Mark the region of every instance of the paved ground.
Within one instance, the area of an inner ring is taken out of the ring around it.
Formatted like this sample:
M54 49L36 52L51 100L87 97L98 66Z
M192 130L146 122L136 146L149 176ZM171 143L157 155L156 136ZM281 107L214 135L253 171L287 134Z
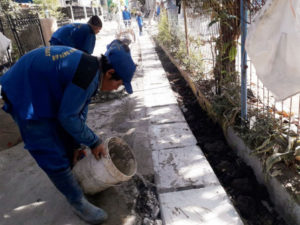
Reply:
M21 137L19 133L18 129L16 125L10 116L2 110L0 110L0 122L1 120L0 127L0 151L11 147L15 145L21 141ZM0 108L2 108L3 104L3 102L0 98Z
M196 146L196 141L185 121L177 105L176 98L171 90L167 79L155 52L153 44L145 32L144 36L138 37L136 42L132 44L132 55L138 67L133 83L134 94L126 97L99 104L91 104L88 116L88 123L91 128L104 139L113 135L117 135L123 137L133 149L138 163L138 174L145 176L155 174L157 188L158 188L162 219L166 225L217 224L224 224L233 225L242 223L238 215L230 203L227 196L206 160L200 148ZM86 224L75 216L61 194L55 189L46 176L37 166L21 143L14 147L0 152L0 224L7 225L23 224L30 225L81 225ZM106 210L109 215L109 220L104 225L129 225L142 224L132 208L133 185L128 182L119 186L110 188L94 196L89 196L90 201ZM104 23L104 28L98 36L96 48L94 54L99 55L104 52L105 47L114 37L117 28L116 23Z

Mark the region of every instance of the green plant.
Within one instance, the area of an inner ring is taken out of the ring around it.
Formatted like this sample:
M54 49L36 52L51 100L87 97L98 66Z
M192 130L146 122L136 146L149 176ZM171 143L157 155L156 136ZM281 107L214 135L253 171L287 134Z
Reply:
M250 149L253 149L253 154L257 155L263 161L265 170L269 173L276 163L283 162L288 166L293 165L296 171L300 172L300 165L294 160L297 155L300 161L300 142L296 133L290 130L288 124L282 123L280 119L272 116L268 113L261 113L261 109L248 109L248 117L251 119L242 123L240 102L241 102L240 92L241 88L237 81L238 73L235 69L235 60L238 46L237 39L239 36L239 1L218 1L214 0L206 1L201 1L191 0L188 4L193 4L197 5L203 9L206 7L211 11L205 11L206 16L210 16L211 20L210 27L214 24L218 24L220 28L218 36L213 38L214 45L215 61L214 73L218 89L217 94L206 96L210 101L214 115L217 115L219 121L222 121L223 130L226 132L228 127L233 127L240 135ZM180 63L191 75L200 79L203 70L201 48L203 44L200 38L189 37L189 43L190 51L188 56L186 49L186 44L184 35L177 29L170 29L167 14L162 14L161 20L159 24L159 32L157 38L171 53Z
M108 11L109 9L109 13L116 14L118 11L118 5L116 3L112 2L109 6Z
M63 17L62 13L59 11L59 7L60 5L59 0L33 0L33 3L39 6L38 11L39 15L43 18L52 17L59 19Z
M204 66L203 61L203 56L201 52L201 48L203 45L203 43L199 37L195 38L196 37L189 37L189 45L190 49L188 57L190 61L190 65L192 74L196 80L203 78L203 70Z
M170 46L172 42L172 38L173 40L171 33L170 34L170 29L167 16L167 14L165 11L161 14L161 18L158 27L158 35L157 37L160 42L164 45L168 47L170 47Z
M12 14L19 13L20 11L20 9L19 4L18 4L15 2L11 0L0 0L0 14Z
M186 42L184 34L180 30L179 28L171 29L169 23L168 18L166 12L162 12L159 24L158 29L159 30L157 38L164 46L168 47L170 51L176 59L180 61L181 66L186 70L190 72L195 80L200 79L203 70L202 55L200 49L202 43L200 39L198 38L189 37L189 42L190 50L189 54L187 53Z
M222 4L222 3L213 2L210 6L212 11L211 18L210 26L216 23L219 24L219 35L216 39L215 51L216 53L216 63L214 69L214 74L216 82L217 94L221 94L222 90L221 89L225 82L225 76L231 76L231 80L236 79L235 74L235 60L237 45L237 40L240 34L240 1L233 1L229 0ZM222 72L226 70L226 73Z
M130 10L131 14L132 15L136 15L137 11L138 12L137 8L133 8Z
M284 123L282 124L280 119L274 117L267 114L261 113L261 110L256 110L248 112L250 117L248 126L241 127L235 126L236 129L240 134L243 139L250 149L253 149L253 154L258 155L262 160L264 164L264 168L268 173L276 163L283 162L288 166L294 164L296 167L295 161L295 157L297 154L297 149L299 149L300 141L297 135L294 131L290 129L289 125Z
M222 87L223 91L220 95L214 95L211 100L212 102L213 111L215 112L217 116L219 121L222 121L223 131L226 132L228 127L231 126L235 126L240 123L240 110L241 112L240 103L240 88L234 83L227 83L225 84L227 85Z

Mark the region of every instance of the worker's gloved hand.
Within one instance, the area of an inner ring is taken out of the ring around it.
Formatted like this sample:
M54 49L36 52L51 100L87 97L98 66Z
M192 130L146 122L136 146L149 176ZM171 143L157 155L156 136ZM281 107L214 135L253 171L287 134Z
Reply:
M107 157L107 153L105 148L103 144L101 144L97 146L91 150L93 155L94 155L94 156L98 161L101 157L105 157L105 158Z
M77 149L74 151L73 160L73 166L75 166L75 165L78 161L86 156L86 151L84 147L82 148Z
M84 197L79 201L71 203L74 212L81 218L85 221L91 224L99 224L105 221L107 218L108 217L106 212L100 208L97 207L90 203Z

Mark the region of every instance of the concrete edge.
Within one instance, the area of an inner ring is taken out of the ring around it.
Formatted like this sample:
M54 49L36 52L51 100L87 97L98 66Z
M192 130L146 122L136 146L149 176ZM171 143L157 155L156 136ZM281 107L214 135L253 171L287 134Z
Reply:
M262 163L259 158L255 155L251 154L253 151L247 147L243 140L237 135L232 127L229 127L226 134L224 134L227 141L231 148L235 151L238 156L244 160L244 162L252 168L256 176L258 181L264 185L265 185L269 193L270 197L274 204L276 209L290 225L294 224L299 225L300 223L300 206L297 202L295 198L290 194L288 192L284 187L278 180L276 177L272 177L268 175L264 172ZM266 175L268 179L264 179Z
M165 210L167 210L166 206L162 204L161 197L161 195L171 193L181 192L195 190L193 191L197 191L200 193L204 188L205 190L206 186L198 185L193 186L192 184L192 186L180 187L161 190L157 189L158 193L158 198L160 206L161 212L161 218L162 220L164 225L168 225L166 222L166 217L164 211ZM237 218L236 224L243 224L243 221L238 212L238 211L233 204L228 195L226 191L219 181L219 180L211 167L210 167L213 172L214 176L216 177L217 183L212 184L207 186L208 187L218 187L224 191L227 200L229 205L230 205L232 212L236 214L236 218ZM154 176L155 182L157 185L159 178L159 171L155 171ZM167 149L172 149L175 147L167 148L160 148L155 150L155 147L154 150L152 145L152 151L163 151ZM154 106L147 107L149 108L156 107L165 107L165 105L158 105ZM163 123L161 124L152 124L152 126L166 125ZM186 121L187 120L180 122L174 122L177 123L185 123L189 127ZM190 146L194 146L198 147L195 142L194 144ZM207 157L204 157L209 166L210 165L206 158ZM151 125L149 128L149 133L151 133ZM199 148L202 154L204 155L201 149L202 148ZM175 105L179 106L178 105L177 100ZM186 145L182 146L180 146L182 149L182 147L186 147ZM191 131L190 131L193 137L195 138ZM153 154L152 156L152 160L153 158Z

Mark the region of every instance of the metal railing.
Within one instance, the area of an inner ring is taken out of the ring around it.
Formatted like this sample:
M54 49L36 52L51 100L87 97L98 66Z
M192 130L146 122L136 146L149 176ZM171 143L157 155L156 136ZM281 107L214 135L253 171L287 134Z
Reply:
M82 19L86 18L84 10L84 7L78 6L72 6L73 15L75 20Z
M201 9L201 11L195 12L195 9L186 7L184 14L182 7L180 15L177 11L178 8L170 7L167 11L167 18L171 32L180 39L182 44L177 44L176 48L177 50L172 53L177 54L185 49L188 53L190 58L199 57L202 68L201 71L193 71L190 76L207 97L217 96L216 90L216 86L210 84L216 84L215 77L216 65L218 61L218 49L222 49L218 45L223 44L226 51L226 43L219 43L220 35L226 35L226 33L220 33L221 25L219 21L214 21L215 12L209 7ZM295 132L300 138L300 93L283 101L276 102L272 94L257 77L255 69L250 59L246 60L245 55L241 53L241 48L245 45L237 35L237 48L232 50L233 54L235 52L236 56L233 60L235 64L236 79L228 83L228 87L232 91L236 90L238 96L239 102L236 102L237 107L240 107L240 111L239 115L241 115L241 107L241 96L242 90L247 97L244 103L248 103L245 109L247 127L251 125L253 119L262 118L273 123L279 123L279 132L284 131L284 137L288 140L290 135L294 136ZM249 12L248 16L243 13L239 16L247 18L245 24L249 25L254 14L265 4L265 0L253 0L244 4ZM243 89L241 89L241 68L244 68L244 84ZM218 69L226 74L227 67ZM244 65L241 64L244 56ZM233 5L233 7L241 7L238 5Z
M33 15L26 17L15 17L15 18L10 15L7 15L7 20L10 28L12 32L19 52L20 56L24 55L27 52L33 49L41 46L45 46L45 43L41 26L38 14L34 15ZM32 31L36 31L39 35L37 37L36 35L34 40L31 40L30 45L29 42L24 41Z
M87 17L90 17L94 15L93 10L94 12L93 8L89 7L86 7L86 11Z

